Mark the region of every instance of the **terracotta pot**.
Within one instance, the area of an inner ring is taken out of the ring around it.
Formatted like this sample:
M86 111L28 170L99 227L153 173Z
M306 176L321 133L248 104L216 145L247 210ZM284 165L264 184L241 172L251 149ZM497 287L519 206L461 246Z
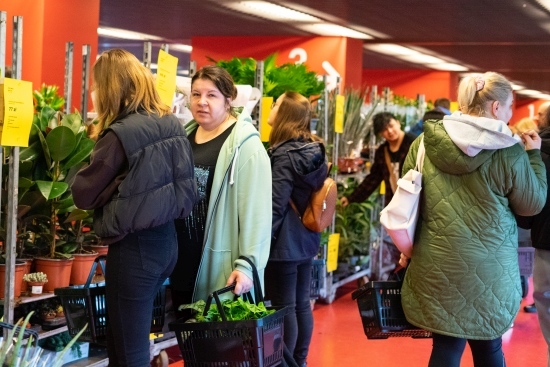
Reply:
M91 245L84 247L88 250L97 252L96 256L103 255L107 255L109 246L99 245ZM98 263L98 265L96 268L96 275L103 275L103 272L101 267Z
M72 285L82 285L86 283L88 277L94 261L98 254L94 252L90 254L74 254L74 259L71 272L70 283Z
M24 262L25 262L24 274L28 274L32 272L33 259L29 258L30 259L17 259ZM21 283L21 294L26 294L28 289L28 283L22 280Z
M70 284L71 270L74 258L68 259L53 259L40 257L35 259L35 271L46 273L48 281L44 286L44 292L53 292L55 288L68 287Z
M25 273L25 262L18 260L16 260L15 269L14 292L14 297L20 297L22 292L21 288L23 281L23 276ZM0 264L0 296L3 300L5 297L5 276L6 264Z
M45 282L27 282L30 289L30 292L31 296L37 296L43 293L44 289Z
M338 170L342 173L354 173L362 170L363 160L362 158L343 157L339 157L341 158L338 158Z

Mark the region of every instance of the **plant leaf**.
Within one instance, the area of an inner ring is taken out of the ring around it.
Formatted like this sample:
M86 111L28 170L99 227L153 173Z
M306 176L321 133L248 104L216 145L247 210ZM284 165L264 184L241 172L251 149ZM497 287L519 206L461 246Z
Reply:
M36 185L38 186L39 190L44 197L49 200L56 198L60 196L65 192L66 192L69 186L67 183L63 182L41 181L35 181Z
M80 141L74 152L67 161L62 163L61 168L63 170L71 169L70 168L88 158L91 154L93 150L95 144L94 140L88 138L84 138L80 140Z
M58 126L50 131L46 137L46 142L50 152L52 160L58 162L68 157L75 148L76 144L76 139L75 135L71 129L65 126Z

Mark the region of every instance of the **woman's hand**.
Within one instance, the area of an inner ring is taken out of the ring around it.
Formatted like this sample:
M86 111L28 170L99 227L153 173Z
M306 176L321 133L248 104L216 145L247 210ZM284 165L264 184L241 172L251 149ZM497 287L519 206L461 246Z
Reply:
M407 256L402 253L401 253L399 261L399 265L405 268L408 266L410 260Z
M528 130L521 134L521 138L523 142L525 145L525 150L538 149L540 150L541 146L541 139L539 135L533 130Z
M242 271L234 270L230 275L227 281L226 286L236 283L233 293L240 296L244 293L248 292L252 289L253 285L253 280L246 275Z

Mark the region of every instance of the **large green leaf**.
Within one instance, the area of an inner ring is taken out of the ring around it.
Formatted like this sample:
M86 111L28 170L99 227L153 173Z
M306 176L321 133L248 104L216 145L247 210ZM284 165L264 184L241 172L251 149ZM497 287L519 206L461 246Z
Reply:
M76 139L75 135L71 129L65 126L58 126L50 131L46 137L47 145L51 155L52 161L60 161L68 157L75 148L76 144Z
M74 209L70 214L64 222L64 223L68 223L74 221L82 220L85 219L90 216L90 211L88 211L80 209Z
M42 149L41 144L39 140L37 140L31 144L27 147L21 149L20 152L19 160L22 162L30 161L35 159L42 153Z
M70 168L88 158L93 150L95 144L94 140L87 138L82 138L80 142L77 147L67 161L62 163L62 170L66 170Z
M46 139L42 131L39 131L38 134L42 148L45 161L46 161L47 168L48 170L50 169L52 165L52 161L50 153Z
M80 115L77 113L71 113L73 114L68 114L64 115L61 121L61 125L64 126L68 127L72 130L75 135L79 133L83 127L82 119Z
M66 192L69 186L67 183L63 182L41 181L35 181L42 195L48 200L54 199L60 196L65 192Z
M48 106L44 106L46 107L43 107L39 114L38 121L39 127L41 131L45 132L47 127L48 127L51 120L55 119L56 113L56 111L50 107Z

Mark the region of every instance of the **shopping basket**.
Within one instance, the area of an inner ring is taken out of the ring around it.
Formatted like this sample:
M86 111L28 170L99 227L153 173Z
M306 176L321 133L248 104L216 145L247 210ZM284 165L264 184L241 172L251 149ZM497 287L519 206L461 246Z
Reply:
M352 293L352 299L357 300L359 311L362 321L365 334L368 339L386 339L389 337L402 337L425 338L431 337L431 332L416 327L407 322L401 304L401 281L371 281L366 284Z
M106 255L100 255L95 260L90 271L87 281L84 285L72 286L61 288L57 288L53 291L60 299L63 307L69 334L72 336L76 335L87 323L88 326L84 333L79 337L79 341L87 341L100 344L105 344L106 340L107 320L105 282L95 283L91 283L92 279L95 274L97 266L99 263L105 275L105 265ZM164 324L165 310L165 305L166 281L157 293L155 297L153 309L153 317L151 327L151 332L158 332L162 330Z
M187 322L183 318L169 324L170 331L174 331L184 360L185 367L268 367L278 365L283 357L284 317L286 313L286 308L274 308L276 312L260 319L252 320L228 321L219 300L219 294L232 290L234 286L229 286L212 293L208 298L204 312L205 316L213 299L217 304L220 315L224 321L214 322ZM255 299L256 304L263 301L261 286L256 268L248 259L241 257L250 263L253 268Z

